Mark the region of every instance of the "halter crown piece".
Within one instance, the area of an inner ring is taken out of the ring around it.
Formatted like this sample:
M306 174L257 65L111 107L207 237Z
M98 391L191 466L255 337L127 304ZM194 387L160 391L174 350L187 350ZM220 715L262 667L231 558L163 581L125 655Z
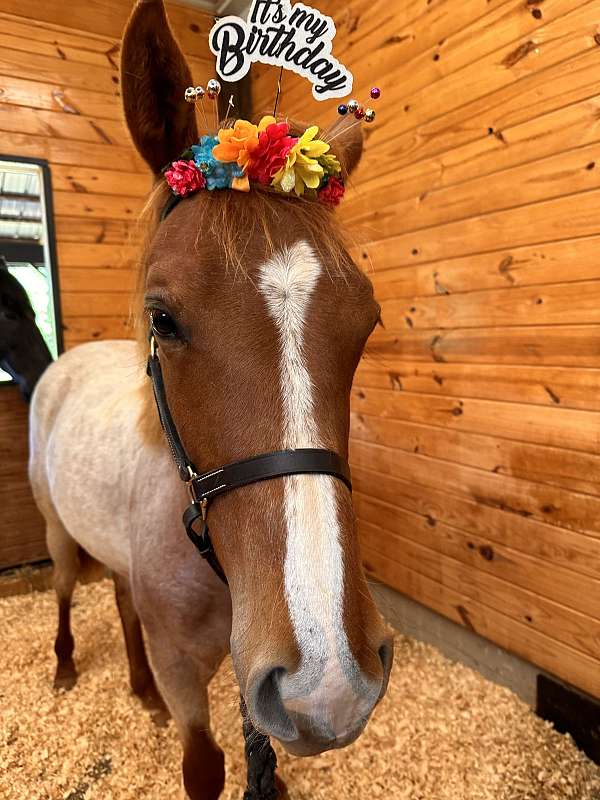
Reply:
M270 187L283 194L307 197L331 205L338 205L345 192L341 163L331 151L331 143L339 133L327 141L318 137L320 129L316 125L308 127L300 136L291 135L288 121L277 121L274 115L263 116L258 125L239 118L231 127L220 128L216 135L207 134L202 136L197 144L193 144L162 170L166 180L176 198L182 198L201 190L232 189L248 193L252 184ZM202 86L186 88L185 101L192 103L200 102L207 129L208 125L203 101L205 96L216 103L221 87L218 80L210 79L205 90ZM351 114L357 119L356 124L374 122L376 112L353 99L338 106L339 116ZM382 93L375 86L369 94L376 101Z

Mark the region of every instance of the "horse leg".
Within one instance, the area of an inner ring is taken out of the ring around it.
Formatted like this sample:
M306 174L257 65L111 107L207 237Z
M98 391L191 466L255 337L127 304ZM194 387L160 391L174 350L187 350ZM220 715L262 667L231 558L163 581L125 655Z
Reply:
M149 665L145 649L141 625L137 612L134 606L130 585L127 578L113 572L116 602L122 625L129 666L130 683L133 694L139 697L147 710L151 711L154 722L161 727L167 724L169 716L167 709L156 687L153 674Z
M182 769L185 791L189 800L217 800L223 791L225 780L224 753L211 736L210 727L207 685L217 669L217 664L213 662L210 666L193 658L187 653L173 647L171 642L161 637L160 641L149 633L148 641L152 663L158 686L177 726L183 749Z
M69 690L74 687L77 681L77 673L73 659L74 641L71 631L70 620L71 601L80 566L78 545L65 529L54 511L45 510L47 544L54 565L53 574L53 581L58 603L58 628L54 648L58 661L54 681L54 688Z

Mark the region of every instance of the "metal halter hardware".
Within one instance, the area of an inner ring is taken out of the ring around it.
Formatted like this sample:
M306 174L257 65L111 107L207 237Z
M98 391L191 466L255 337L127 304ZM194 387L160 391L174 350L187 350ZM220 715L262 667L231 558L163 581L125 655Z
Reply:
M147 363L147 374L151 379L160 421L181 479L187 484L191 502L183 514L183 523L188 537L224 583L227 579L215 553L210 539L207 521L208 505L214 497L249 484L293 474L327 474L339 479L352 491L349 464L333 451L316 448L307 448L269 452L240 461L234 462L200 474L188 457L180 438L168 405L155 336L150 333L150 351Z

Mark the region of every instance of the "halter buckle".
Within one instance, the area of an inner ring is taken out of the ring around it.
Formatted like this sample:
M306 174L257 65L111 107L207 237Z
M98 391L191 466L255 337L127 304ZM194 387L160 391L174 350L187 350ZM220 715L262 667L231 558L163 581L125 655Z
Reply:
M192 466L187 465L188 477L186 484L188 491L189 496L192 502L197 502L197 497L194 488L194 481L198 476L191 467Z
M206 521L207 514L208 498L205 497L200 499L198 498L194 488L194 481L199 477L189 465L187 467L189 478L186 482L187 489L192 503L200 505L203 521Z

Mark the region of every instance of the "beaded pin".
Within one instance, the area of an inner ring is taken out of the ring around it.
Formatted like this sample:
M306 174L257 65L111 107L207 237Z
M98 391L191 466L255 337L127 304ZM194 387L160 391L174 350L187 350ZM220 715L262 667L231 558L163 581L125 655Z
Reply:
M349 130L362 122L371 123L375 120L376 113L371 107L366 107L355 99L351 99L346 103L339 104L337 111L340 116L345 116L349 114L353 115L357 121L343 131L339 132L332 137L327 141L330 143L343 133L345 133ZM381 89L378 87L373 87L370 91L370 98L377 101L381 96Z

